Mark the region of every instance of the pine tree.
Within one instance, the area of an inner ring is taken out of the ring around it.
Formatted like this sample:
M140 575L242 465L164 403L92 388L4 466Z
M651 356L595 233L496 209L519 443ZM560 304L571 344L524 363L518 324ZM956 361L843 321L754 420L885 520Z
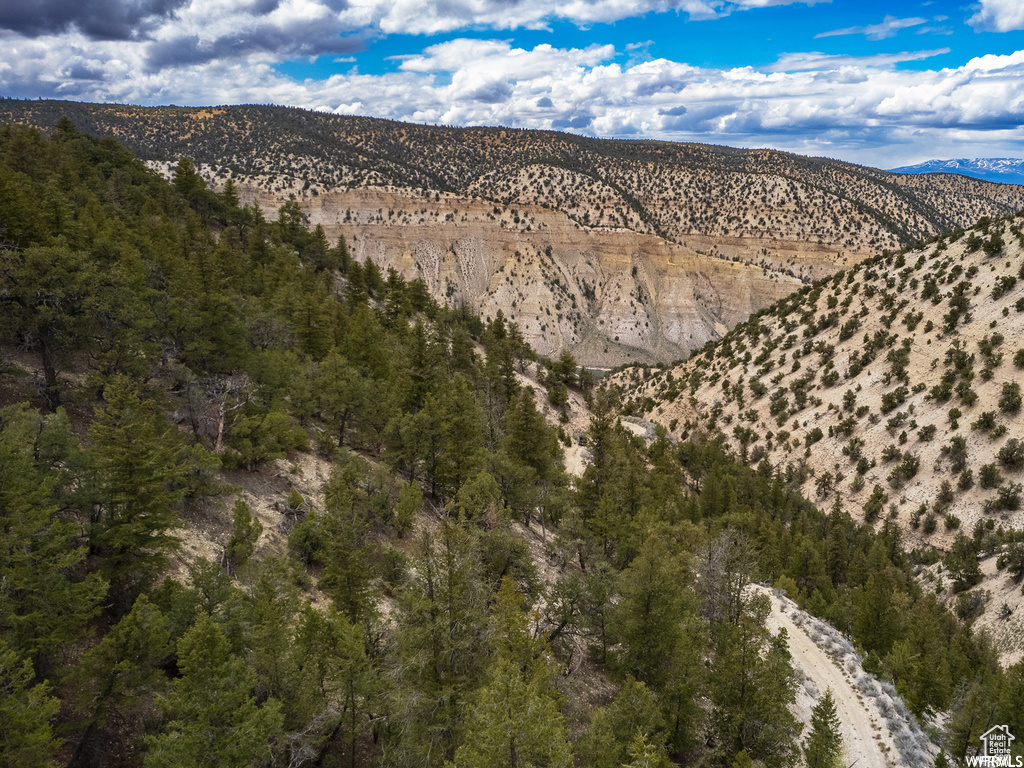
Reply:
M827 690L812 709L811 730L804 742L803 747L807 768L841 768L843 753L843 742L840 730L841 727L831 689Z
M57 374L64 367L68 353L90 350L99 331L100 314L95 306L102 296L100 276L95 267L82 252L72 250L61 237L53 246L35 246L22 249L5 251L0 267L0 304L3 308L0 319L0 334L9 341L34 340L34 348L39 352L45 385L44 397L50 410L56 409L62 399Z
M647 746L654 746L658 752L663 751L660 743L664 735L664 725L655 696L643 683L628 677L610 705L596 709L592 712L590 725L579 741L579 749L585 764L593 768L621 768L630 758L630 748L639 736Z
M628 763L623 764L623 768L671 768L672 764L663 750L651 743L643 733L638 732L630 743L627 752Z
M414 765L438 768L447 760L452 760L465 732L466 708L485 671L486 595L480 580L480 565L470 530L449 518L444 520L436 533L421 539L413 565L411 583L398 594L395 641L394 685L390 693L391 722L394 738L391 745L393 762L400 765ZM511 685L502 673L496 686Z
M93 549L103 555L102 572L110 581L116 598L131 605L136 590L143 590L166 564L168 554L181 543L172 532L178 525L177 504L185 492L181 489L183 448L175 429L168 426L163 416L152 401L142 400L126 379L116 378L105 389L106 405L89 430L94 446L92 450L101 502L91 530Z
M717 633L714 668L710 678L711 699L714 705L711 718L719 759L726 760L744 751L751 760L763 760L769 768L783 768L794 765L799 756L797 741L801 726L790 710L796 695L796 679L791 665L784 628L774 637L767 631L766 623L771 604L765 595L757 595L745 601L737 623L720 626Z
M22 659L0 637L0 768L48 768L52 766L61 742L53 734L52 722L60 709L60 701L51 695L49 683L33 684L32 662Z
M79 702L79 708L90 713L93 722L102 728L112 707L131 708L137 700L159 690L166 677L162 669L172 650L167 622L160 610L149 601L145 595L140 595L129 613L121 619L99 644L84 654L77 676L90 683Z
M553 698L535 680L525 679L520 669L512 660L499 656L488 675L487 682L475 697L467 719L466 736L454 757L454 768L493 768L497 766L536 766L540 768L570 768L573 763L563 719Z
M616 667L659 691L666 681L673 653L680 643L685 602L684 589L688 580L685 569L660 538L651 536L644 544L638 556L620 575L619 584L620 598L611 616L614 635L622 647L616 658Z
M81 475L67 471L79 461L67 418L63 411L45 418L21 404L0 409L0 585L0 635L20 658L32 659L40 669L64 646L77 642L88 632L87 624L107 590L107 584L96 574L75 578L83 569L87 552L78 539L79 525L59 512L61 508L73 509L79 505L75 495L82 482Z
M322 723L320 730L307 728L289 739L292 762L298 763L303 754L319 758L332 742L342 736L347 748L350 768L356 766L356 743L362 727L361 721L369 711L379 687L377 683L379 674L365 650L365 629L361 625L353 624L335 610L322 611L307 604L303 610L298 626L292 651L300 676L299 701L305 709L304 721L311 724Z
M504 579L497 595L491 618L491 632L495 658L483 687L477 694L467 717L465 738L455 754L455 768L489 768L496 765L568 768L573 764L563 720L558 708L552 667L546 656L543 642L533 636L529 629L522 596L515 591L511 580Z
M113 734L105 731L108 718L115 713L130 713L144 701L161 692L167 682L163 668L172 651L167 621L159 609L147 600L146 595L140 595L129 613L121 619L99 644L84 654L80 666L72 673L82 687L77 707L87 715L87 724L70 765L87 765L96 762L95 748L108 749L111 743L126 738L131 739L135 734L125 734L123 727Z
M352 458L335 470L324 489L327 512L322 521L325 567L320 586L333 600L335 606L353 623L364 621L373 611L374 604L371 589L372 572L369 566L370 544L368 540L369 524L367 517L365 491L361 486L365 481L365 466L358 458Z
M250 506L240 497L236 500L233 510L233 519L232 532L225 553L226 559L234 569L244 566L253 553L257 542L263 530L262 524L258 518L253 515Z
M458 375L442 392L443 399L439 401L441 420L441 431L442 447L435 475L436 492L444 499L452 498L461 486L480 469L483 458L483 429L480 410L467 381Z
M270 700L258 706L253 691L255 680L241 659L232 654L223 633L209 617L203 614L178 643L177 657L181 676L174 683L172 692L161 706L169 719L159 734L147 740L149 749L144 762L145 768L202 768L248 768L269 763L275 740L282 729L282 717L278 701Z

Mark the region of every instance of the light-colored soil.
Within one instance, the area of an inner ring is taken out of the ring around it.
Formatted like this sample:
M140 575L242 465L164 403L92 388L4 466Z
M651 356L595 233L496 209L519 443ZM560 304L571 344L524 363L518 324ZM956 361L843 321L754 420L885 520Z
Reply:
M997 571L996 566L997 558L993 556L980 561L984 579L978 588L988 592L989 597L982 615L977 618L974 625L976 630L989 632L1000 652L1000 661L1004 667L1009 667L1024 659L1024 594L1020 583L1015 583L1007 571ZM1002 610L1004 604L1011 609L1011 615L1003 619Z
M831 689L841 724L846 754L845 765L860 768L890 768L921 765L929 759L932 749L917 724L881 685L864 672L853 649L836 630L808 615L787 598L766 587L752 587L770 597L772 608L768 627L776 632L785 627L793 665L803 683L799 690L794 714L804 722L804 737L810 732L811 709L827 689ZM905 746L902 752L897 746L897 739Z
M999 653L999 661L1006 668L1024 659L1024 594L1020 583L1015 583L1007 570L997 570L997 557L993 555L979 560L984 579L966 594L964 599L972 595L980 595L982 602L979 612L973 619L974 632L985 632L989 634ZM938 578L942 577L943 590L937 594L950 605L951 610L955 610L957 602L961 597L953 592L951 580L940 562L922 570L920 582L925 589L934 590L939 583ZM1005 615L1003 609L1004 605L1010 610L1010 615Z
M827 510L839 496L843 509L859 519L876 486L889 496L874 525L879 526L890 514L901 527L908 549L925 545L947 550L961 532L969 535L980 521L1008 530L1024 528L1024 510L987 508L998 496L996 489L981 487L981 467L996 464L1008 490L1024 482L1024 467L1001 465L997 455L1011 440L1024 438L1024 411L1002 406L1003 386L1021 381L1021 369L1013 360L1024 347L1024 281L1019 276L1024 245L1017 237L1019 217L969 233L952 243L934 244L847 274L846 278L816 286L800 300L759 317L759 324L740 326L723 343L665 371L629 368L610 377L649 419L665 424L675 435L722 440L739 456L745 444L752 465L764 457L775 468L793 467L802 483L802 494ZM969 376L954 379L954 387L966 387L974 402L951 390L948 400L934 395L944 376L956 375L952 360L958 345L972 360ZM965 284L969 309L953 329L945 326L957 284ZM963 440L973 485L960 485L960 471L948 454L953 440ZM972 237L983 241L999 231L1005 243L998 257L968 246ZM887 338L868 365L856 366L851 362L864 353L865 339ZM910 475L893 476L903 460L916 462ZM858 455L872 463L858 483ZM950 502L939 503L942 482L949 482ZM895 371L905 348L905 381ZM981 426L983 413L994 421L995 428ZM929 281L937 296L923 298ZM928 534L927 515L932 515L935 530ZM831 314L833 326L820 327Z

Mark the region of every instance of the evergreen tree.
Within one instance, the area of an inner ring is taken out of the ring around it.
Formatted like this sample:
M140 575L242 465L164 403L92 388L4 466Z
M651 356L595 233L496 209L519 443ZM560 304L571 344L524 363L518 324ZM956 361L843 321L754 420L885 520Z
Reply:
M163 689L167 678L162 668L171 654L171 644L167 621L159 609L147 600L146 595L140 595L129 613L93 648L84 655L75 675L82 687L77 707L87 715L87 725L71 762L72 766L93 764L99 756L97 751L109 749L110 743L125 738L122 733L111 734L104 731L108 718L115 713L127 714Z
M0 637L0 768L50 768L62 743L54 736L52 723L60 708L60 701L52 696L48 682L33 684L32 662L21 658Z
M233 519L232 532L225 552L225 556L229 564L236 569L244 566L252 555L263 529L262 524L258 518L253 515L250 506L240 497L236 500L233 510Z
M553 671L544 651L543 643L530 634L522 597L515 592L511 580L505 578L497 595L491 619L495 658L482 688L477 694L467 717L465 738L455 754L455 768L487 768L496 765L570 768L572 761L563 721L557 705L557 692L553 684Z
M51 411L60 404L61 396L58 373L66 364L70 354L91 350L94 340L99 333L100 314L97 304L103 301L101 276L82 252L71 249L60 237L55 244L5 251L0 267L0 306L4 307L0 321L0 334L9 342L21 343L26 340L39 354L45 382L44 398Z
M83 576L87 551L77 539L79 525L61 513L61 508L75 508L74 489L82 477L67 476L58 467L76 462L68 420L62 411L45 418L21 404L0 409L0 585L0 635L21 659L32 659L42 669L61 647L77 642L88 632L87 624L107 590L107 584L96 574Z
M638 732L630 743L627 752L628 763L623 764L623 768L671 768L671 763L665 753L655 745L650 743L647 737L642 733Z
M364 621L374 610L374 601L370 587L373 574L369 566L370 544L368 537L370 530L366 507L365 491L360 485L365 482L365 469L361 460L353 457L334 471L324 489L327 512L322 521L325 569L320 585L332 598L336 607L353 623Z
M628 677L610 705L595 709L591 716L591 723L579 741L579 749L586 765L592 768L620 768L630 760L630 750L638 736L643 739L644 744L653 747L659 752L664 752L660 747L664 734L664 725L655 696L643 683Z
M840 731L841 727L831 689L827 689L818 702L812 707L811 730L804 742L803 747L807 768L841 768L843 755L843 741Z
M713 705L712 722L718 763L726 763L742 751L752 760L761 760L771 768L781 768L794 765L799 755L797 740L801 726L789 709L795 701L796 679L790 662L784 628L774 637L765 628L770 606L767 596L757 595L745 602L737 623L720 627L716 646L714 668L709 682Z
M378 672L365 652L364 627L350 622L335 610L321 611L308 605L303 609L292 650L300 677L298 700L305 709L304 723L312 724L323 723L320 729L305 728L289 738L289 749L294 763L305 754L319 760L333 740L343 739L351 768L356 766L356 744L362 725L361 720L369 712L377 690Z
M435 535L422 538L414 561L412 582L398 595L395 644L394 683L390 698L392 739L387 762L396 765L440 766L455 757L455 749L464 742L466 708L485 671L486 594L481 585L479 561L470 532L462 525L446 518ZM494 671L493 697L479 704L486 711L502 691L526 697L530 690L509 678L507 667Z
M668 676L673 653L680 644L683 619L687 609L684 590L688 579L684 566L660 538L651 537L644 544L639 555L621 574L619 581L620 598L611 616L614 635L622 647L616 656L616 664L622 671L660 691Z
M116 598L132 604L135 592L143 590L166 564L168 554L181 543L172 532L178 525L177 505L184 492L181 488L183 447L175 430L169 425L151 400L142 400L126 379L118 378L109 383L105 390L106 406L98 415L90 429L100 502L91 533L93 550L103 555L102 572L110 581Z
M442 447L434 477L436 492L443 498L451 498L466 481L476 473L482 464L483 454L483 428L480 417L480 410L467 381L458 375L443 391L443 398L439 402Z
M181 677L174 681L172 692L161 706L169 719L159 734L147 740L149 749L144 762L146 768L211 767L247 768L269 764L276 740L282 729L282 717L278 701L270 700L259 706L253 693L254 679L240 658L232 654L223 633L208 616L202 613L196 623L179 641L177 654Z
M489 672L486 683L475 697L467 718L466 737L454 756L454 768L491 768L495 766L536 766L540 768L570 768L573 763L563 719L554 700L535 680L525 679L520 669L512 660L500 656Z

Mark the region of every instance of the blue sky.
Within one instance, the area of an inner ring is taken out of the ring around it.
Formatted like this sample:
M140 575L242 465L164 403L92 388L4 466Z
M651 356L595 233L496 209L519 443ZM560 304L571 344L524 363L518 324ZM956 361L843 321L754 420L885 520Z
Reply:
M1017 0L890 2L868 0L438 0L37 0L0 6L0 94L22 98L54 98L144 104L270 103L428 123L557 129L604 137L668 139L752 147L764 146L888 167L940 157L1024 157L1024 2Z

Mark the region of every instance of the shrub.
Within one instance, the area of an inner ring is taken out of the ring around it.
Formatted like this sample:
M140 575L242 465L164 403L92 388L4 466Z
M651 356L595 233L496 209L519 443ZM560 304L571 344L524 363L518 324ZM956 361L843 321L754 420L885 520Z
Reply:
M823 438L823 431L818 427L816 427L805 436L805 445L809 447L811 445L819 441Z
M888 480L893 487L898 487L915 476L919 470L920 462L919 458L908 453L903 455L902 459L899 464L895 466L888 476Z
M951 439L949 444L942 447L941 451L950 461L951 470L954 472L961 472L966 468L967 454L966 440L962 437L956 436Z
M1003 384L1001 393L998 404L1000 409L1005 412L1016 413L1020 410L1022 402L1021 391L1020 385L1015 382L1007 382Z
M994 411L986 411L979 415L979 418L971 424L971 429L976 430L980 429L987 432L996 426L996 415Z
M979 483L981 488L986 489L996 488L1002 480L1002 476L997 466L994 464L986 464L981 466L979 472Z
M983 611L985 602L983 593L979 590L976 590L968 592L964 592L959 595L956 601L955 610L958 617L963 620L977 616Z
M1024 442L1016 438L1010 438L1002 447L998 453L998 461L1005 467L1012 469L1017 469L1024 465Z
M1015 287L1017 280L1017 278L1011 275L1004 275L998 279L992 292L992 298L997 300Z
M895 460L902 455L898 447L891 444L882 449L881 455L883 462L887 463Z
M1000 485L995 498L991 500L990 508L1001 511L1015 511L1020 509L1021 503L1022 485L1018 483Z
M952 487L948 480L943 480L941 484L939 492L936 499L937 504L943 508L948 507L954 500L954 495Z
M967 382L962 382L957 385L956 390L961 402L966 407L971 407L978 399L978 395L970 386ZM985 379L985 371L990 370L986 367L982 372L982 378Z
M1006 568L1015 582L1019 584L1024 577L1024 542L1017 542L1008 546L1005 552L998 557L997 566L1001 569Z
M909 395L909 389L905 386L900 387L883 395L881 399L881 410L883 414L891 411L900 406L906 400ZM1018 409L1020 404L1019 401L1019 386L1018 389Z
M876 484L869 498L864 505L865 520L870 523L875 521L879 516L885 504L888 500L889 496L881 485Z
M968 490L974 486L974 479L972 469L964 469L958 477L958 488L962 490Z
M1014 365L1019 369L1024 369L1024 349L1020 349L1014 354L1013 361Z

